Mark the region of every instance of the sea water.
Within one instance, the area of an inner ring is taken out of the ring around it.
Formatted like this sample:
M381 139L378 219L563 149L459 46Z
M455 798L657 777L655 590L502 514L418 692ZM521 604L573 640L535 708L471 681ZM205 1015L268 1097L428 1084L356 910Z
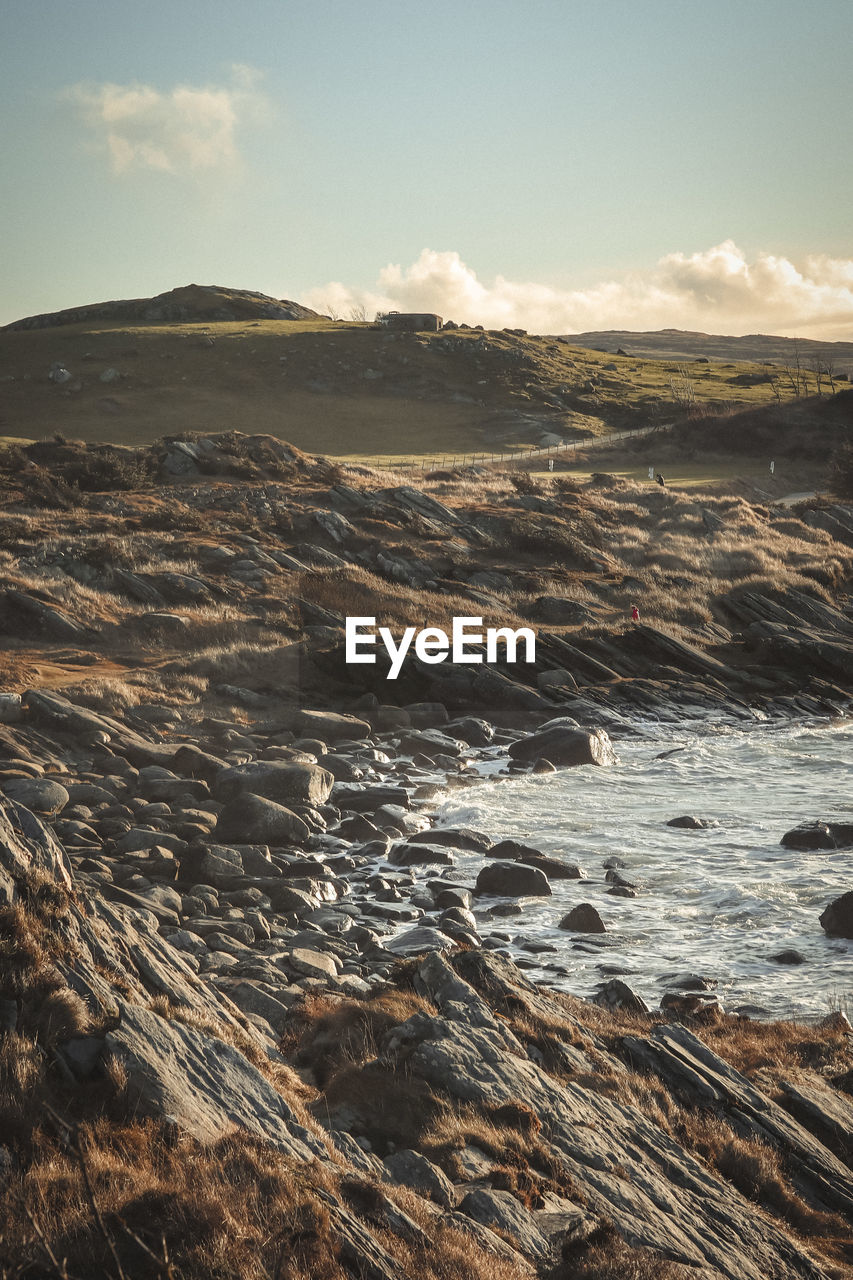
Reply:
M437 825L475 827L498 839L511 837L582 867L586 880L551 880L553 897L522 899L522 915L481 922L481 930L508 933L511 954L537 962L529 977L588 998L609 977L619 976L653 1008L677 976L689 974L712 980L724 1007L762 1017L815 1019L841 1007L853 1019L853 941L825 936L817 918L827 904L853 887L853 850L799 852L780 845L782 834L801 823L820 819L853 822L853 724L744 731L668 731L618 742L619 765L607 768L585 766L537 776L495 777L447 800L438 811ZM558 922L577 902L592 902L605 922L607 934L592 938L560 930ZM622 875L638 887L635 899L608 895L603 862L620 858ZM715 820L719 825L702 831L668 827L667 820L686 814ZM785 950L799 951L805 963L784 966L772 958ZM472 855L460 855L458 870L475 874ZM555 948L530 954L530 944Z

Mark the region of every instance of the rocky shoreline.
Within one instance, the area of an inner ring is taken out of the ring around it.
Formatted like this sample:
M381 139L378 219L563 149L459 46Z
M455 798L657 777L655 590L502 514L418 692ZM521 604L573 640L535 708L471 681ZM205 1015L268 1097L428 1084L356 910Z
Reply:
M379 489L375 475L346 476L269 438L172 441L143 460L91 455L81 445L36 445L8 483L0 622L6 641L0 715L0 1268L12 1280L89 1275L335 1280L587 1278L841 1277L850 1274L852 1070L849 1023L840 1015L809 1028L733 1017L703 990L673 991L653 1013L617 978L591 1003L531 983L508 953L508 923L579 872L570 862L492 833L434 826L436 798L477 784L479 762L515 773L613 767L620 739L675 726L770 726L845 716L850 706L850 509L817 507L800 521L737 503L701 506L667 494L629 494L631 521L695 522L702 557L756 554L732 545L733 528L800 565L778 588L756 583L752 559L738 588L715 586L690 627L668 620L675 582L617 562L610 538L624 538L620 488L523 493L505 478L460 477L452 505L407 483ZM344 665L343 617L366 607L393 620L439 608L538 624L536 663L454 667L411 660L394 683L383 668ZM606 618L639 584L662 612L629 627ZM847 847L850 830L822 822L788 835L809 847ZM563 927L589 936L601 923L581 881ZM74 483L124 476L122 493L74 489ZM612 865L600 891L628 897L633 887ZM824 925L847 927L842 898Z
M627 1248L651 1259L649 1275L838 1276L847 1272L822 1265L734 1186L645 1113L640 1094L654 1083L692 1112L713 1113L742 1140L780 1151L795 1195L828 1222L851 1214L849 1068L836 1088L818 1070L804 1083L799 1069L768 1093L740 1073L698 1036L704 1026L737 1039L743 1020L729 1018L701 992L674 994L655 1015L618 979L605 985L597 1008L532 986L505 953L501 921L522 911L518 899L550 893L550 878L580 876L577 868L512 841L493 842L474 830L432 828L429 808L439 789L473 785L468 760L498 747L513 770L614 764L609 734L566 719L530 730L499 730L480 717L451 718L440 703L399 708L397 728L381 728L390 712L366 699L360 715L301 708L274 722L184 721L174 709L152 705L117 718L90 711L53 692L29 690L2 727L0 873L4 1049L20 1054L28 1040L40 1062L38 1097L50 1090L51 1112L6 1083L5 1113L19 1112L11 1143L0 1148L7 1191L24 1194L35 1132L50 1144L56 1114L80 1115L81 1098L119 1091L127 1115L172 1127L203 1148L252 1134L289 1161L333 1169L338 1191L312 1187L330 1211L327 1241L342 1275L413 1276L384 1244L388 1233L431 1254L429 1215L442 1211L445 1230L468 1233L475 1252L508 1265L507 1275L570 1275L569 1260ZM414 1116L434 1118L458 1106L486 1112L500 1137L450 1147L437 1162L418 1149ZM812 1031L809 1056L837 1064L850 1050L849 1023L839 1017ZM329 1066L351 1024L376 1015L383 1033L363 1057ZM306 1111L267 1077L284 1052L313 1096ZM454 849L483 856L474 885L454 874ZM595 907L579 903L565 927L596 932ZM414 993L396 1021L379 1014L392 992ZM37 1238L29 1240L29 1275L48 1274ZM389 1186L417 1196L419 1218L388 1196ZM519 1135L540 1153L520 1168ZM138 1260L133 1275L166 1274ZM473 913L484 894L492 907Z

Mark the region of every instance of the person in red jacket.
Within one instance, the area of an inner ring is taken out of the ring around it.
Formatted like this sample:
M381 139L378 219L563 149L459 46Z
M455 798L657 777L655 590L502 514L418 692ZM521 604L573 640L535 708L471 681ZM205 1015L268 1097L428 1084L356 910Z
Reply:
M640 619L640 615L637 605L633 605L631 609L631 620L637 623Z

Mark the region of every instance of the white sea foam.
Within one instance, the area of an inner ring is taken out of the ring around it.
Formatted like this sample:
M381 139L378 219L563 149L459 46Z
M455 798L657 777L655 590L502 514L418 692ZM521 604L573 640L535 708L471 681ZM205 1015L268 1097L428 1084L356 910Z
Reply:
M778 843L786 830L813 819L853 820L853 726L698 735L689 733L620 743L618 767L568 769L549 775L495 779L447 800L438 813L438 825L476 827L498 839L510 836L582 866L586 881L552 881L553 898L527 899L523 915L481 925L510 935L513 954L524 957L524 940L557 948L534 956L539 966L530 976L586 997L617 972L654 1007L672 975L688 972L716 979L726 1008L749 1007L773 1017L816 1017L840 1006L853 1010L853 941L825 937L817 919L826 904L853 887L853 850L801 852L785 849ZM556 928L563 913L582 900L595 904L609 931L598 942ZM622 875L640 886L636 899L608 896L602 863L614 855L623 861ZM717 820L720 826L701 832L667 827L667 820L688 813ZM807 963L785 967L770 958L788 948L801 952ZM477 860L464 856L458 869L473 872ZM685 748L662 759L655 758L673 746Z

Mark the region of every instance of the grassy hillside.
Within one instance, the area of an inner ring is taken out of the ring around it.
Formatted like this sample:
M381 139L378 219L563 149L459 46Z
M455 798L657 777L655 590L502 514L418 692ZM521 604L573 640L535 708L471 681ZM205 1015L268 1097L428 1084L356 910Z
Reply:
M0 329L0 434L34 440L57 433L93 441L143 444L170 432L239 430L268 433L314 451L336 456L390 460L443 452L461 453L540 444L545 434L571 438L673 419L690 399L700 406L759 405L773 398L765 369L744 364L683 365L673 361L614 357L573 347L559 339L507 332L460 329L431 334L393 334L371 325L316 320L254 320L181 323L128 323L96 319L53 327ZM50 381L50 369L59 364L71 375L61 383Z
M664 359L706 359L725 362L738 361L770 362L777 365L797 365L797 359L808 372L813 362L818 356L823 364L831 363L836 371L853 376L853 342L827 342L804 338L797 339L772 335L754 334L740 336L709 334L702 332L673 329L642 332L618 330L592 331L568 336L567 340L576 346L610 352L621 348L635 355Z

